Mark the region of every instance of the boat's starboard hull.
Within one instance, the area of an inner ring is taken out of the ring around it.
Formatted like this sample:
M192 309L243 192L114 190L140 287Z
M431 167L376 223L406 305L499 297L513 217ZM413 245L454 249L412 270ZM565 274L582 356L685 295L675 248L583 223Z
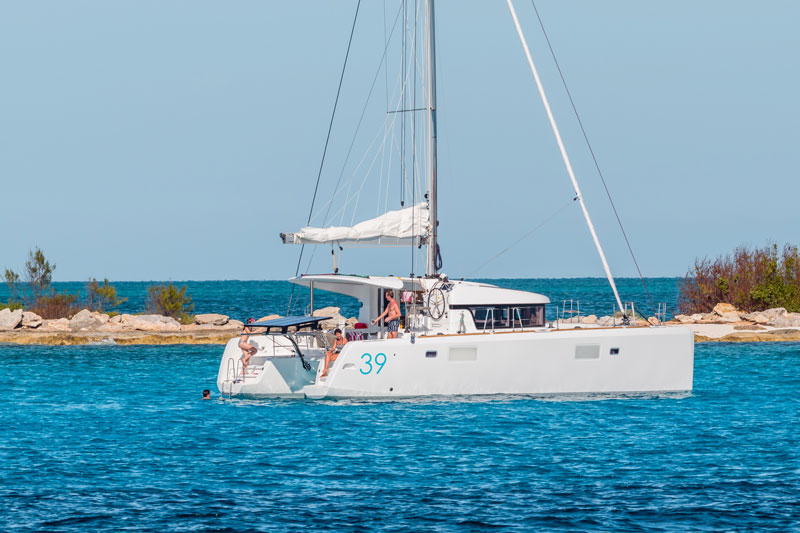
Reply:
M691 391L693 382L694 350L692 331L683 327L584 329L468 335L444 335L427 337L361 341L348 343L326 377L321 377L321 359L311 357L312 371L304 370L298 357L276 357L267 360L257 380L249 378L239 385L225 381L226 359L236 359L236 345L229 343L221 364L218 384L222 393L253 397L366 398L391 398L448 395L481 395L498 394L533 395L610 393L614 394L676 392Z

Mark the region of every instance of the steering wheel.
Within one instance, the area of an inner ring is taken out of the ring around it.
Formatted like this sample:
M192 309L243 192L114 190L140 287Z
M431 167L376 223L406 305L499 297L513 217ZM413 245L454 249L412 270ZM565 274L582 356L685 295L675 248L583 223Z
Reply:
M431 317L435 320L441 319L444 315L446 309L444 292L439 288L435 288L429 291L427 305L428 311Z

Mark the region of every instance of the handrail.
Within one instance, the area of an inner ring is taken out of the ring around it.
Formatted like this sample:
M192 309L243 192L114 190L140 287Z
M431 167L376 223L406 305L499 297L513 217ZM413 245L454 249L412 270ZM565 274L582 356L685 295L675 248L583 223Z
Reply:
M515 313L519 323L521 329L525 329L521 318L521 312L519 307L513 307L512 310L512 330L515 330L515 321L514 314L515 316Z

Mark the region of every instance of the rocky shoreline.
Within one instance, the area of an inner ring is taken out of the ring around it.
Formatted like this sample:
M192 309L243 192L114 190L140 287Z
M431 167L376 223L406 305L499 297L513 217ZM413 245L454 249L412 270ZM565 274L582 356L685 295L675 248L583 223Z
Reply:
M159 315L136 315L124 314L113 316L84 309L71 318L45 319L29 311L2 309L0 313L0 343L50 345L119 344L124 345L209 344L221 345L240 334L244 324L223 314L200 314L195 316L193 324L182 324L172 318ZM717 304L712 313L689 315L678 315L665 326L683 325L693 330L696 342L765 342L800 341L800 313L790 313L781 307L757 313L739 312L731 304ZM343 317L335 306L316 310L313 315L332 317L321 324L327 330L342 325L352 326L357 319ZM571 318L572 323L605 325L613 322L613 318L590 316ZM268 320L279 316L270 314L257 320ZM646 322L657 323L652 317Z
M224 344L241 333L244 323L226 315L209 313L196 315L192 324L182 324L173 318L157 315L138 315L124 314L113 316L83 309L71 318L45 319L35 313L19 309L12 311L8 308L0 310L0 343L53 345L117 344L126 345L201 344ZM322 322L323 328L328 329L344 325L352 326L357 320L343 317L338 307L329 307L316 310L314 316L332 317ZM280 317L278 315L268 315L257 320L262 321Z

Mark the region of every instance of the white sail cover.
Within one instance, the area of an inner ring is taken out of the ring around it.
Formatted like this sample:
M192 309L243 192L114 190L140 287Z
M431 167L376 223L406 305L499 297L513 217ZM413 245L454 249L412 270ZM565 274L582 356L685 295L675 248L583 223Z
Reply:
M419 238L427 236L429 224L429 213L426 203L420 203L415 206L399 210L390 211L376 218L361 222L351 227L333 227L321 228L305 227L296 233L280 234L285 244L325 244L332 243L344 245L349 244L390 245L409 245L418 242Z

